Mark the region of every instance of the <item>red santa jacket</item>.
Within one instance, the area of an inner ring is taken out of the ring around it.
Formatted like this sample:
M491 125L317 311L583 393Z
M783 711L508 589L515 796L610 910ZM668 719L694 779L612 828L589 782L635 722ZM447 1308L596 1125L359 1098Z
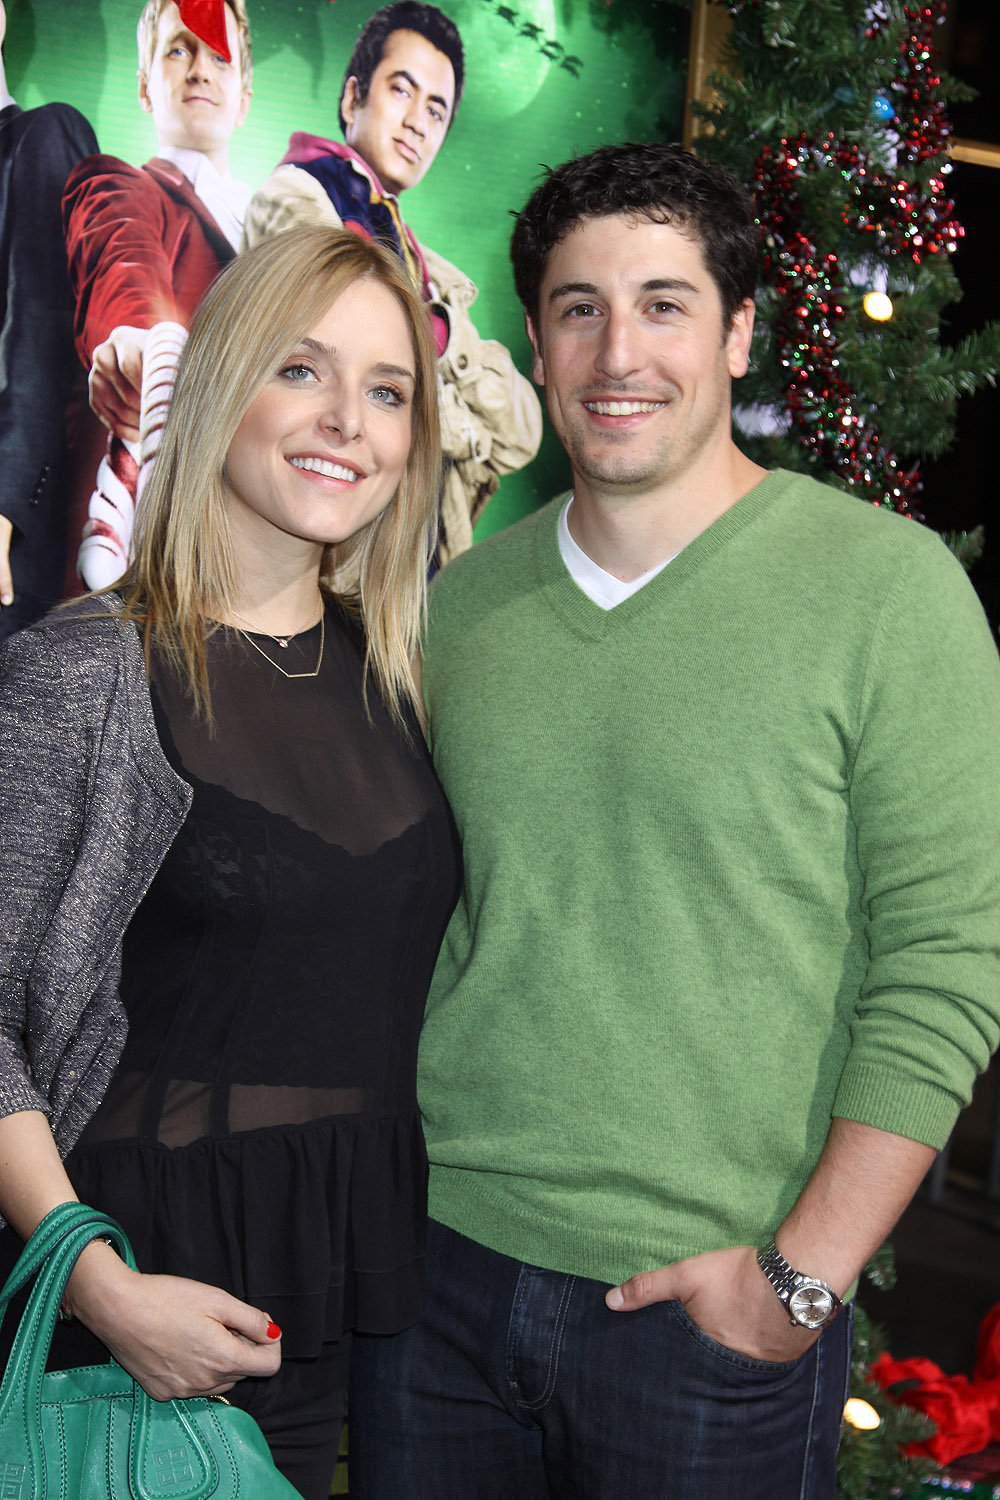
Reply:
M89 370L94 349L119 325L147 328L169 319L187 327L206 289L235 252L179 168L156 157L139 170L116 158L99 155L82 160L70 175L62 203L70 279L76 303L74 332L79 356Z

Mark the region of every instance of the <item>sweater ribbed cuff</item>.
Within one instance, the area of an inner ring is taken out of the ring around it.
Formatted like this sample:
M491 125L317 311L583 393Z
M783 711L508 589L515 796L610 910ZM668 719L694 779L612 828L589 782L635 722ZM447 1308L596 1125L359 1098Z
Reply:
M923 1143L935 1149L941 1149L948 1139L962 1104L956 1096L933 1083L925 1082L869 1064L854 1064L848 1059L836 1093L832 1114Z

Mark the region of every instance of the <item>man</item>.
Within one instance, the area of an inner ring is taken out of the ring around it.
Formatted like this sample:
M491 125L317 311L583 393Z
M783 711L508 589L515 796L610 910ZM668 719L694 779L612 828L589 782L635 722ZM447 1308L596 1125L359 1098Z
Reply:
M76 301L77 352L90 372L91 405L111 434L80 556L80 569L90 588L114 582L127 565L140 458L140 397L151 329L157 328L156 359L167 394L190 319L211 282L238 250L249 189L229 175L229 140L247 116L251 93L250 31L243 0L218 0L208 5L190 0L147 0L138 24L138 94L141 107L152 116L158 144L157 156L139 170L114 157L95 156L80 164L67 183L64 210L70 277ZM156 436L147 435L147 447L155 452Z
M66 458L66 410L75 363L72 350L72 307L66 273L60 206L67 175L75 163L98 148L88 121L69 105L54 102L26 112L15 103L8 89L4 64L0 56L0 639L40 616L61 597L66 547L65 470ZM6 37L6 12L0 2L0 47Z
M246 220L247 244L298 223L338 223L380 240L400 255L431 310L439 357L439 395L445 468L438 561L442 563L471 545L473 525L504 474L520 469L535 456L541 437L541 414L536 396L501 344L480 338L468 314L477 289L458 269L419 242L400 216L399 194L416 186L432 165L454 119L464 85L464 56L460 36L453 22L434 6L417 0L399 0L373 13L360 34L342 82L339 116L347 145L302 133L293 134L283 162L253 198Z
M451 564L435 586L423 677L435 760L464 841L465 879L429 997L418 1082L431 1162L428 1312L422 1325L393 1339L360 1341L352 1416L352 1495L409 1500L430 1486L438 1500L568 1496L597 1500L831 1500L850 1344L850 1315L840 1305L915 1189L998 1038L1000 672L987 624L960 567L933 533L797 475L761 471L731 441L730 388L749 363L756 250L751 204L735 181L673 146L607 147L550 174L519 217L513 244L515 277L551 418L571 461L575 491Z

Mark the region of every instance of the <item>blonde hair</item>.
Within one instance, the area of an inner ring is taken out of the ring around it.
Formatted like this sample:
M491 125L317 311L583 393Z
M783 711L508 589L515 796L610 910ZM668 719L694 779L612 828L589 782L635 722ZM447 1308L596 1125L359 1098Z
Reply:
M231 614L237 595L237 570L225 501L224 468L229 447L243 416L267 380L346 288L359 279L373 279L394 295L407 321L414 356L416 381L411 412L411 446L397 491L382 511L351 537L324 549L320 585L361 619L366 640L365 677L370 673L391 715L402 724L404 701L418 702L412 666L425 620L427 566L436 533L441 466L434 345L429 318L397 257L373 242L341 229L303 228L280 234L237 257L211 287L197 312L181 362L160 451L137 510L134 561L118 585L127 617L141 626L147 658L154 642L187 680L196 709L211 715L205 657L206 626Z
M137 25L138 71L143 80L148 80L156 48L159 20L163 10L170 0L146 0ZM242 88L250 90L252 82L252 58L250 28L244 0L225 0L226 4L233 13L238 28Z

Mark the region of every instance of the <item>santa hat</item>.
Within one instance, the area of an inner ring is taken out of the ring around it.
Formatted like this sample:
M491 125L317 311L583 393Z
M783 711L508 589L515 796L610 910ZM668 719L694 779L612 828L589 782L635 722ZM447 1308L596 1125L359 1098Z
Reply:
M182 23L201 40L228 63L232 61L229 49L226 26L226 0L178 0L178 8Z

